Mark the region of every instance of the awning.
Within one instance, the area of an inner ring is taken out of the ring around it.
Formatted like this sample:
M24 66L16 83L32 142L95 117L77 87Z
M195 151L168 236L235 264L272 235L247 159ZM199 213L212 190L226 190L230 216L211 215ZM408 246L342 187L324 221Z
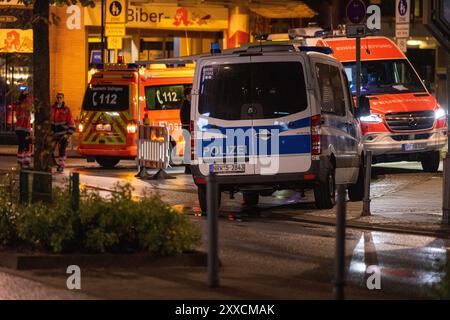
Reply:
M290 2L282 4L254 4L249 6L250 10L255 13L266 18L312 18L318 14L303 2L288 3Z

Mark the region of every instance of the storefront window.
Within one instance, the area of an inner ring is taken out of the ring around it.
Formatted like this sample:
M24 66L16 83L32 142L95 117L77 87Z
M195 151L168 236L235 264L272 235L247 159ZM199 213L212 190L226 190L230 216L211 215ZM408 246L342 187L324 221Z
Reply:
M20 92L26 90L32 93L32 54L24 53L20 54L16 53L0 53L0 131L9 130L13 130L13 119L14 119L12 107Z
M170 58L174 57L174 43L173 38L165 38L157 39L146 38L142 39L141 38L140 47L139 60L150 60L166 58Z

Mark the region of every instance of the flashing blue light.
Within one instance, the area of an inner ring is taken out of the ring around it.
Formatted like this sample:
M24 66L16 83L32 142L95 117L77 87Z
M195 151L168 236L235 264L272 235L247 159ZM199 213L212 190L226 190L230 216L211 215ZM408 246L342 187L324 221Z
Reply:
M214 54L221 53L220 44L216 42L212 42L214 43L211 43L210 50L211 54Z

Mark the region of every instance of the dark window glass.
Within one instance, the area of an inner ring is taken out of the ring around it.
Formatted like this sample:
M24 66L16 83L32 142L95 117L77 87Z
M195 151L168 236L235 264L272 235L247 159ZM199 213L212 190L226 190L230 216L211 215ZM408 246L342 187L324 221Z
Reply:
M299 112L305 110L307 106L307 102L306 89L302 64L298 62L278 62L276 63L258 63L252 64L252 103L262 106L263 114L256 118L278 118Z
M264 62L262 63L232 64L207 66L203 68L199 96L199 110L200 114L211 117L228 120L248 119L277 118L285 116L305 110L307 106L306 90L302 65L298 62ZM256 111L251 117L247 113L250 106L253 106Z
M199 113L205 116L228 120L238 120L241 116L241 107L245 104L250 104L250 64L228 64L226 65L216 65L203 67L199 96Z
M339 115L344 116L346 115L344 90L342 80L340 73L339 68L330 65L329 68L330 68L330 72L332 88L334 94L335 112L335 113Z
M354 108L352 96L350 92L350 86L346 75L345 72L343 72L343 70L341 75L344 81L344 91L347 97L347 101L350 112L354 113Z
M146 103L146 108L149 110L163 110L180 109L183 102L184 96L184 92L185 88L193 86L190 84L181 84L179 85L155 86L151 86L145 87Z
M83 110L92 111L126 111L129 107L129 86L125 85L89 85L84 96L83 103Z
M331 113L343 116L346 114L345 107L345 99L340 71L337 67L326 64L316 63L316 70L321 98L321 108L322 112Z
M334 108L335 102L331 80L330 70L329 65L317 63L316 66L316 71L318 82L321 98L321 108L322 112L331 113L335 112Z
M361 93L365 95L376 94L408 93L415 92L424 92L426 91L421 81L416 74L414 70L406 59L400 59L398 60L386 60L364 61L361 62ZM354 94L356 91L356 67L354 62L350 62L348 63L344 63L345 70L350 83L351 89Z

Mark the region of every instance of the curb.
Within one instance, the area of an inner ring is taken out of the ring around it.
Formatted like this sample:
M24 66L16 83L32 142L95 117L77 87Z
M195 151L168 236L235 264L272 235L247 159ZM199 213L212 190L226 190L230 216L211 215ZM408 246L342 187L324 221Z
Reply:
M375 224L370 224L362 222L358 222L349 220L346 223L346 227L350 228L367 230L374 231L396 233L423 236L437 237L439 238L450 239L450 227L441 226L440 229L432 230L424 229L412 228L397 226L382 226ZM334 220L326 218L309 217L307 218L303 217L301 218L299 217L285 216L286 219L297 222L315 224L323 225L328 226L336 226L336 222Z
M10 253L0 253L0 266L11 269L18 270L47 269L51 269L66 268L71 265L77 265L83 268L101 268L156 267L191 266L192 267L203 267L207 266L207 254L203 252L190 252L170 256L146 254L32 254Z

